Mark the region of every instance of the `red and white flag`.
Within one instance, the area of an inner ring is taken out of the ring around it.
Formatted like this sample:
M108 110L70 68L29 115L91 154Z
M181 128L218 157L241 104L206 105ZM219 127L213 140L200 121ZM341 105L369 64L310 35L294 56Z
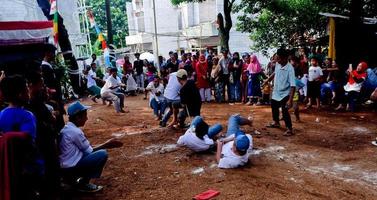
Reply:
M20 44L41 42L50 36L52 29L53 25L53 21L0 21L0 45Z

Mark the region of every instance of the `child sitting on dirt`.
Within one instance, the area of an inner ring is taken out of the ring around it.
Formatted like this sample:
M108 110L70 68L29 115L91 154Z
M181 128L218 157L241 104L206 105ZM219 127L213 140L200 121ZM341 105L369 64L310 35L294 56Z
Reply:
M235 168L243 166L248 163L248 159L251 154L253 147L253 143L252 136L241 131L240 128L241 125L247 125L252 126L252 122L251 119L247 119L240 116L240 115L236 114L231 116L228 121L228 130L225 139L221 140L217 140L217 148L216 159L219 168Z
M222 128L221 124L216 124L210 127L209 126L203 119L201 116L196 116L192 121L190 127L183 136L180 137L177 142L178 146L185 146L195 152L201 152L209 150L214 144L214 137L221 132Z

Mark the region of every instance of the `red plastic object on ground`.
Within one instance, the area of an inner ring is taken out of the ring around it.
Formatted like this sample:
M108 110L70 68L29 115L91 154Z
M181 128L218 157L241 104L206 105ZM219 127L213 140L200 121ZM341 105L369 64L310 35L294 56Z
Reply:
M193 199L198 200L208 200L217 196L221 193L220 192L212 189L209 189L209 190L199 194L194 197L193 198Z

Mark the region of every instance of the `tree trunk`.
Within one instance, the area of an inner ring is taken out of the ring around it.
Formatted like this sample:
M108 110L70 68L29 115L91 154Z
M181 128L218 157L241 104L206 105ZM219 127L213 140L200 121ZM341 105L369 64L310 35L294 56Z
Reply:
M235 0L231 0L231 2L228 0L224 0L224 11L224 16L221 14L222 13L218 13L217 18L217 22L219 26L219 33L220 39L221 51L226 50L230 51L229 47L230 31L232 27L232 21L231 17L232 7ZM224 22L224 17L225 16L225 25Z

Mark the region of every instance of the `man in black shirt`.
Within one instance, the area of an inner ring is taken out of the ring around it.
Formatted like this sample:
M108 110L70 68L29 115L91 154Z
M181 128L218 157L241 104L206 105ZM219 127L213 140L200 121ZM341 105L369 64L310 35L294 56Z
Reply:
M185 127L184 123L187 116L195 117L196 116L200 116L201 104L201 99L199 91L195 84L196 83L192 80L187 80L187 72L183 69L181 69L177 71L177 78L182 87L180 91L180 95L181 103L184 109L180 112L178 117L179 121L181 127Z
M142 60L140 60L140 55L139 53L135 53L136 61L135 59L133 67L136 74L136 78L135 78L137 85L139 91L144 91L144 77L143 68L144 64Z

